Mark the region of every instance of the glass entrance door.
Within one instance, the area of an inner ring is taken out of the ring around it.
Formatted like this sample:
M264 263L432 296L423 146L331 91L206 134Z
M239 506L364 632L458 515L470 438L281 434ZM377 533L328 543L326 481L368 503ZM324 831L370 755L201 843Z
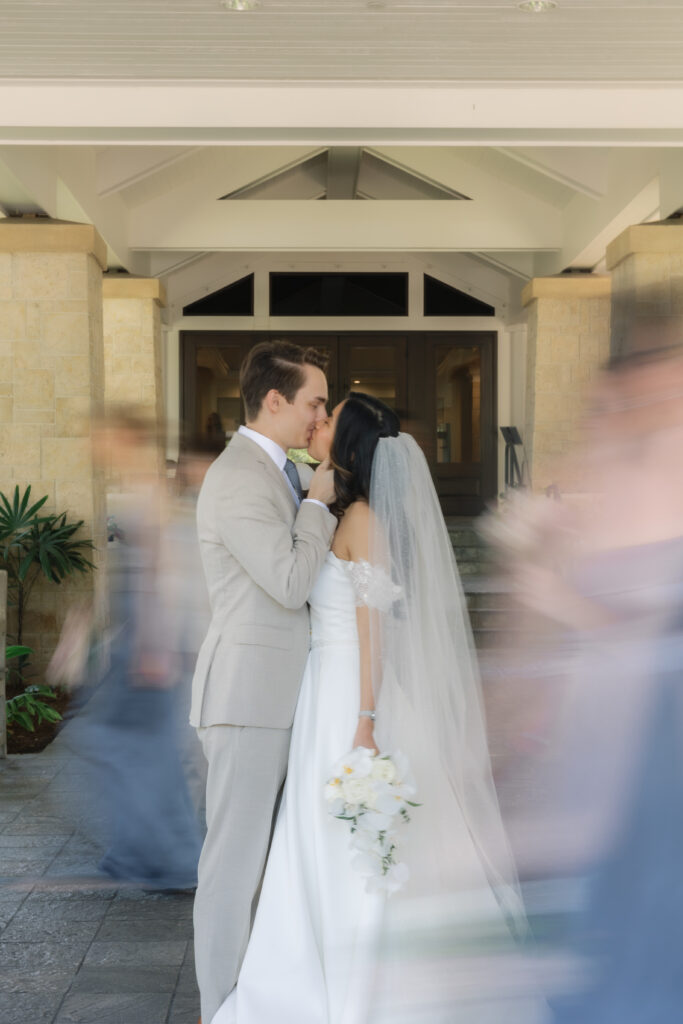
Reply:
M382 334L378 333L322 333L290 332L285 336L296 344L313 346L328 353L329 410L352 389L376 396L398 412L404 429L415 437L428 461L445 515L475 515L497 492L497 453L495 411L495 333L475 332ZM188 429L201 437L213 428L224 432L226 442L244 419L239 392L239 365L251 346L283 334L229 332L185 332L182 337L184 368L182 414Z

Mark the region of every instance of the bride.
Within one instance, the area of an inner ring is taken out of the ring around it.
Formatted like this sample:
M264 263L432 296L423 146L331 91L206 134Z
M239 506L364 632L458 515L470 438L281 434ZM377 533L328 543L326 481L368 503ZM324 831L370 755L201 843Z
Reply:
M311 598L311 648L294 720L287 777L251 937L237 985L214 1017L213 1024L382 1024L497 1021L505 998L505 1020L511 1020L510 988L500 967L511 948L510 934L524 925L512 867L492 782L472 642L453 553L425 459L413 438L400 432L397 414L373 396L352 392L320 426L310 448L314 457L324 459L330 439L339 526ZM407 755L418 784L413 821L400 828L400 856L411 872L406 886L393 896L371 889L353 865L348 823L328 814L323 790L334 763L357 746Z

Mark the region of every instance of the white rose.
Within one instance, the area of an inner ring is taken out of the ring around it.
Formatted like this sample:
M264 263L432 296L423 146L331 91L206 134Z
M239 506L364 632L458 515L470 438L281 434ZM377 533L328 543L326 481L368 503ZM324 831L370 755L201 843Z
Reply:
M396 776L396 768L392 761L388 758L376 758L373 763L372 770L372 777L377 780L389 783L393 782Z
M341 787L342 795L345 801L350 804L360 804L365 802L368 790L364 780L352 777L342 780Z

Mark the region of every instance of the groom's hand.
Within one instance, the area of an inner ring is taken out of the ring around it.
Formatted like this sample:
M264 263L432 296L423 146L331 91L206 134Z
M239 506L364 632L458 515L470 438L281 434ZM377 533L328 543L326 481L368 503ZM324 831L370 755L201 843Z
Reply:
M333 474L329 458L326 458L317 468L311 480L308 495L308 499L314 499L323 503L329 506L333 501L335 496Z

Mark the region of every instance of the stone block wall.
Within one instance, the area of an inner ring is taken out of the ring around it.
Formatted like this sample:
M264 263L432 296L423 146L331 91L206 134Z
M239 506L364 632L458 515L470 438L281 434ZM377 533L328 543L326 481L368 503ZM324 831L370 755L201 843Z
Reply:
M102 285L103 291L104 352L105 362L105 406L128 404L136 406L148 414L153 421L162 424L164 416L164 401L162 379L161 333L161 308L166 303L162 284L156 279L132 278L125 276L104 277Z
M567 462L564 457L573 452L580 437L583 407L587 389L609 357L610 322L610 282L608 277L594 276L576 277L566 275L553 278L534 278L523 291L523 303L528 308L526 421L524 434L525 450L533 489L540 492L555 482L565 491L582 490L580 466Z
M104 388L101 281L106 252L102 239L91 226L41 220L30 221L0 220L0 490L11 497L16 485L22 490L30 483L35 500L47 494L46 511L67 511L70 519L84 520L83 534L97 543L95 562L101 557L105 543L104 492L100 473L94 469L91 445L91 420L102 412ZM23 640L36 651L35 666L41 668L51 653L72 595L91 600L96 578L90 575L58 585L42 582L35 587ZM14 615L10 607L9 634L14 631Z
M629 227L607 247L607 266L612 272L612 314L611 347L614 355L625 355L630 349L648 346L683 344L683 224L675 221L667 224L648 224Z

